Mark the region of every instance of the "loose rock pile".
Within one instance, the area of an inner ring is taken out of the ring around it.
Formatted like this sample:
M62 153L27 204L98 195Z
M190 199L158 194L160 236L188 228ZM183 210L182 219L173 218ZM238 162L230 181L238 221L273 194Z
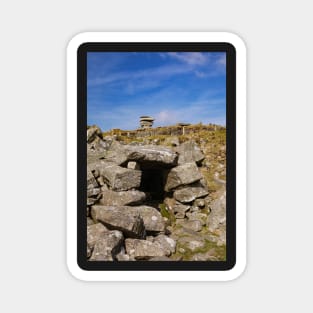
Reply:
M102 137L102 132L98 127L92 126L87 131L87 154L88 158L87 175L87 258L91 261L124 261L147 260L156 261L165 260L179 260L185 249L189 251L197 251L206 245L208 241L215 241L220 245L225 243L225 230L218 238L203 230L211 228L212 232L219 230L226 225L225 211L225 196L221 195L220 203L210 203L208 186L199 168L205 158L199 147L192 140L181 144L176 143L172 148L154 145L126 145L119 142L113 137ZM214 251L194 255L192 260L215 260Z

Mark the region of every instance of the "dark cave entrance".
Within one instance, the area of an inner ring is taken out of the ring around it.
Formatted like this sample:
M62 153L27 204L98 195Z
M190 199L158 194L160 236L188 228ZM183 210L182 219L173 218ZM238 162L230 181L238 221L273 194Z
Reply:
M164 187L167 175L168 170L164 170L164 168L160 169L155 168L151 169L147 168L149 169L142 169L142 174L141 181L140 190L146 193L147 197L147 200L151 201L160 202L164 203L163 202L165 195Z

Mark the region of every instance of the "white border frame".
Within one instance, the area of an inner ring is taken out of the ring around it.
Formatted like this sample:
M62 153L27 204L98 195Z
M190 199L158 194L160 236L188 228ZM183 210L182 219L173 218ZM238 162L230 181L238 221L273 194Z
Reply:
M235 279L243 273L246 265L246 48L242 39L235 34L224 32L89 32L76 35L69 43L67 49L67 265L70 272L75 278L86 281L226 281ZM236 126L236 142L237 148L236 159L236 185L237 189L236 200L236 264L231 270L225 271L87 271L80 268L77 263L77 155L77 48L85 42L226 42L232 44L236 50L236 111L237 119Z

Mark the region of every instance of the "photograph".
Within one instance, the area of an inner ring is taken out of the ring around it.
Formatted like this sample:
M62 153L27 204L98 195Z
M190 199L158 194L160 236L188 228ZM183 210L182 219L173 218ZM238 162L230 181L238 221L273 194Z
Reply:
M87 240L86 262L109 261L113 262L140 261L203 261L207 262L226 261L226 176L227 95L226 90L226 52L198 51L152 51L92 51L87 53L86 63L87 139L87 193L86 214Z

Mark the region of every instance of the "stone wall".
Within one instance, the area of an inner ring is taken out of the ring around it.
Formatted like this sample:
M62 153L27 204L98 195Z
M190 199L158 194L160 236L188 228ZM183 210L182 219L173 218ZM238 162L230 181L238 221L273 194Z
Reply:
M180 259L176 251L188 237L188 242L184 243L188 250L194 250L205 245L210 238L204 236L199 233L208 222L210 213L209 202L209 191L206 182L199 169L204 159L204 155L194 141L188 141L172 148L154 145L126 145L106 136L104 141L98 128L93 127L88 129L87 138L88 165L87 170L87 218L88 222L87 239L87 259L92 260L116 261L137 260L165 260ZM207 259L215 259L210 254Z
M191 125L186 126L176 125L165 127L148 128L133 130L129 130L113 129L105 133L108 135L126 136L130 138L143 137L166 135L169 136L175 136L186 135L198 132L202 130L206 130L213 131L223 129L223 127L218 125L212 124L205 125L199 124Z

